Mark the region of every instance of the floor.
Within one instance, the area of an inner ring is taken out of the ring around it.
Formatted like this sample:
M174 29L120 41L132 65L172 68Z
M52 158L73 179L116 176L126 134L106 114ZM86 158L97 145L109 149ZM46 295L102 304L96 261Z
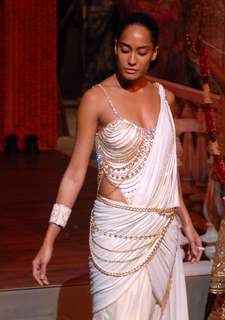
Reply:
M0 204L1 225L0 240L0 268L1 272L0 283L0 289L11 288L19 288L36 286L31 273L31 262L41 244L47 226L52 205L55 201L58 185L64 171L68 163L68 157L56 151L42 151L40 155L31 157L21 154L14 157L8 157L0 152L1 181ZM56 244L53 258L49 266L49 278L52 284L62 284L65 282L87 282L88 278L88 233L89 217L96 189L96 169L90 166L87 173L87 178L73 211L71 218L66 229L61 232Z

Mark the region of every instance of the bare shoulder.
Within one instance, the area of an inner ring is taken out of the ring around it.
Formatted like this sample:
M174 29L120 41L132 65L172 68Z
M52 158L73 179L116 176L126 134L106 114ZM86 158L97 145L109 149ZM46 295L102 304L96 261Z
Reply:
M165 89L165 94L168 102L170 106L173 106L175 102L175 97L174 93L167 89Z
M103 104L105 103L104 98L104 97L99 86L95 86L91 88L84 93L81 99L79 107L79 112L82 113L86 113L86 115L95 115L97 118L100 114L102 109Z
M167 102L168 100L168 104L172 113L174 119L177 118L178 114L179 106L176 102L176 98L174 94L174 93L169 90L167 90L165 91Z
M96 104L101 98L101 93L98 87L96 86L87 90L83 95L81 99L80 106L92 106Z
M160 85L165 91L165 95L168 102L171 107L175 102L175 97L174 93L164 87L161 83L157 82L153 82L148 78L146 79L149 79L152 84L156 84L156 86L158 89Z
M84 108L86 112L96 113L99 117L104 112L106 103L107 103L106 94L104 91L107 90L113 86L113 76L110 76L104 80L99 84L94 86L85 92L81 100L80 104L79 109L83 110Z

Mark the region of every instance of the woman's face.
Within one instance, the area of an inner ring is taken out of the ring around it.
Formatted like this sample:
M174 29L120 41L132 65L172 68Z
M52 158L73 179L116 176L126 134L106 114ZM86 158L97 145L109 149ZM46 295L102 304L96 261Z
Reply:
M152 61L156 59L158 47L154 48L153 44L149 30L145 27L140 25L130 25L125 28L117 42L115 49L117 57L117 69L121 76L128 80L134 81L144 76L148 71L151 60Z

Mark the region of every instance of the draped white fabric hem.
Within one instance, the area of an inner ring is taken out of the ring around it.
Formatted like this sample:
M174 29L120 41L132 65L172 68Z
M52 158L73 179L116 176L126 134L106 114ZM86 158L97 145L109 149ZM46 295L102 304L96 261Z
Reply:
M159 248L157 254L150 263L142 268L136 273L131 276L123 277L121 283L113 283L115 279L106 275L95 269L93 265L91 266L92 272L97 273L103 282L108 284L108 289L112 290L119 286L119 290L112 291L109 300L107 297L107 290L104 292L106 299L102 305L97 311L93 313L93 320L123 320L127 319L132 320L188 320L188 314L186 290L180 247L176 245L175 256L173 259L172 268L170 273L166 272L164 263L159 264L159 260L165 255L165 248L170 245L169 241L174 237L174 232L177 225L175 221L168 232L166 242L162 243L163 248ZM162 300L159 299L160 293L163 289ZM162 284L166 282L166 286L162 286ZM162 279L161 284L158 280Z

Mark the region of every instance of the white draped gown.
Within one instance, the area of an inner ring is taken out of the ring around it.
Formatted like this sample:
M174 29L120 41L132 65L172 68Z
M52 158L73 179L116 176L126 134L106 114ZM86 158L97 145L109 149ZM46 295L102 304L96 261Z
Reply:
M96 133L96 147L99 171L99 185L102 178L106 177L115 188L119 188L123 196L127 199L127 203L111 200L99 195L95 201L91 215L90 232L90 269L91 291L93 303L93 320L188 320L187 299L184 275L179 243L180 226L176 213L176 209L179 205L178 183L177 178L176 139L174 124L170 109L165 96L165 89L157 83L160 100L160 110L156 128L150 129L143 128L126 119L120 117L106 89L100 85L115 116L114 120L101 130Z

